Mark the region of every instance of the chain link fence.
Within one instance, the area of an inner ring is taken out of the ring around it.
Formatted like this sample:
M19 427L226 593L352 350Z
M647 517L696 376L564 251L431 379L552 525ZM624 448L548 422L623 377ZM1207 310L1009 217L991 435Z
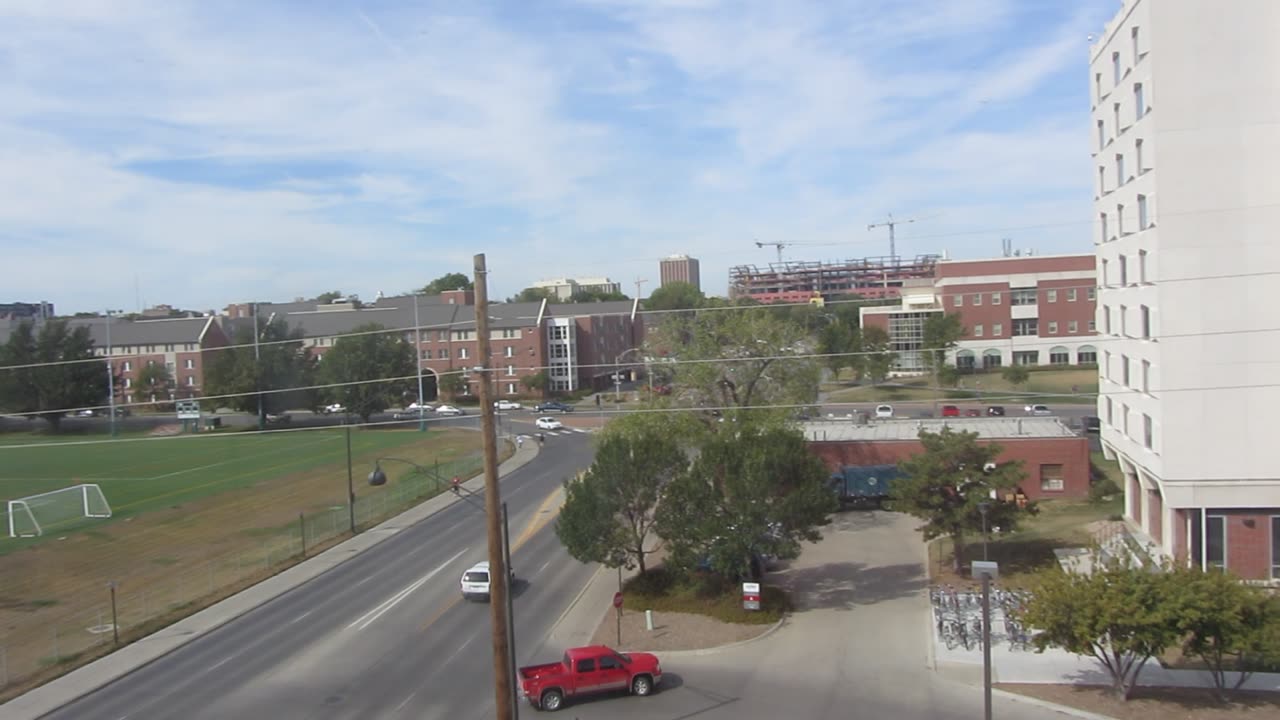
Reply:
M354 509L346 503L308 514L300 513L296 522L239 542L239 548L211 556L200 564L175 567L165 582L149 582L143 587L132 585L127 577L111 584L87 586L77 593L78 603L50 619L47 614L28 623L14 623L0 631L0 692L47 674L53 675L84 658L147 635L293 565L351 534L352 518L359 532L448 489L452 477L472 478L482 470L482 458L479 454L414 470L378 491L356 499ZM228 528L228 534L235 534L239 528Z

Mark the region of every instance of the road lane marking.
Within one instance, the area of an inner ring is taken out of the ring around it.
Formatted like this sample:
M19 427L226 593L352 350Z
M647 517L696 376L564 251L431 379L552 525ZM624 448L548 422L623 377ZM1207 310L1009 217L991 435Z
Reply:
M520 536L511 546L510 551L513 553L558 515L559 509L558 505L552 510L551 506L558 501L563 504L563 487L558 487L542 500L533 517L526 526Z
M390 598L349 625L348 629L358 626L357 630L363 630L402 601L406 597L463 555L470 548L464 548L448 560L421 578L397 593Z
M420 627L420 630L425 631L448 611L461 602L462 598L455 596L453 600L448 603L443 607Z
M289 624L293 624L298 622L304 619L314 611L309 610L292 620Z
M456 651L453 652L445 662L446 665L451 662L469 645L474 636L473 636L461 645Z
M539 575L549 566L551 561L547 561L539 568L538 573Z
M408 696L404 701L397 706L394 712L399 713L409 702L413 700L416 695L417 691L416 690Z

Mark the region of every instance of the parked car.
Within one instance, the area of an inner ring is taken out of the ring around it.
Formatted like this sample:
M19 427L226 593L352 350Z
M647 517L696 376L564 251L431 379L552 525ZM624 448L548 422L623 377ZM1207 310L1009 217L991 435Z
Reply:
M468 600L477 599L488 600L491 593L490 563L486 560L473 566L464 572L461 581L461 591L464 599ZM508 567L509 575L509 586L514 583L515 577L514 569Z
M566 699L584 695L606 692L625 691L638 696L649 696L661 682L662 672L658 658L650 653L621 653L606 646L586 646L566 650L560 662L521 667L518 672L522 691L528 701L539 710L554 711L561 709Z
M1101 426L1100 418L1095 416L1087 416L1083 418L1083 426L1085 431L1089 433L1099 433Z
M324 414L332 414L345 412L345 407L339 403L333 403L324 406L320 411Z
M981 417L981 411L975 408L969 408L964 411L964 417Z
M464 414L463 410L457 407L449 405L440 405L435 409L435 413L439 415L460 416Z
M545 401L534 406L533 410L537 413L558 412L564 413L573 411L573 406L567 404L559 401L551 400L553 401Z
M406 406L405 410L411 412L417 412L420 408L424 411L432 411L434 407L429 403L420 403L416 401Z
M875 409L875 417L879 419L892 419L894 416L894 410L893 406L886 404L880 404Z
M959 417L961 413L959 407L954 405L945 405L941 407L941 417Z
M539 417L535 422L536 428L544 430L557 430L563 428L563 424L558 420L547 415L546 417Z
M500 399L494 403L494 408L499 411L508 410L517 410L522 408L522 404L516 401L505 399Z
M1030 415L1039 416L1046 416L1053 415L1053 412L1046 405L1040 404L1033 404L1025 407L1025 412Z
M1006 415L1005 407L996 405L986 407L986 415L994 417L1002 417Z

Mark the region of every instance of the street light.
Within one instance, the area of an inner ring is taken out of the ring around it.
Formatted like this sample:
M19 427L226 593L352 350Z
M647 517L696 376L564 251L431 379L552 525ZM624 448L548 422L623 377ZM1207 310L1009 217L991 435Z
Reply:
M983 560L988 561L988 512L990 507L990 503L986 501L981 501L977 506L982 518L983 534Z
M426 431L426 424L424 413L424 401L422 367L421 328L418 309L418 296L416 291L413 296L414 303L415 345L418 396L417 405L419 424L419 431Z
M613 377L615 388L615 406L619 402L621 378L620 371L620 361L625 355L631 352L641 350L639 347L633 347L625 350L615 357L615 370Z
M117 437L115 396L114 377L114 369L112 357L112 346L111 333L112 315L123 311L107 309L105 313L106 321L106 359L109 393L109 424L111 437Z

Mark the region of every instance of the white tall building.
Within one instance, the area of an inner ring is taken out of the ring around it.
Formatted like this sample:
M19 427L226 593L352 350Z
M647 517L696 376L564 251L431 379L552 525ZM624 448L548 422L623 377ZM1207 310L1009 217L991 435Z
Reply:
M557 298L561 300L569 300L574 294L584 291L607 293L621 293L621 285L604 276L599 278L561 278L535 281L532 287L548 290Z
M1224 566L1247 578L1280 580L1280 458L1275 429L1280 406L1280 41L1280 0L1187 1L1183 0L1127 0L1091 48L1090 83L1096 224L1101 438L1106 455L1118 459L1126 477L1126 516L1167 555L1210 566Z

